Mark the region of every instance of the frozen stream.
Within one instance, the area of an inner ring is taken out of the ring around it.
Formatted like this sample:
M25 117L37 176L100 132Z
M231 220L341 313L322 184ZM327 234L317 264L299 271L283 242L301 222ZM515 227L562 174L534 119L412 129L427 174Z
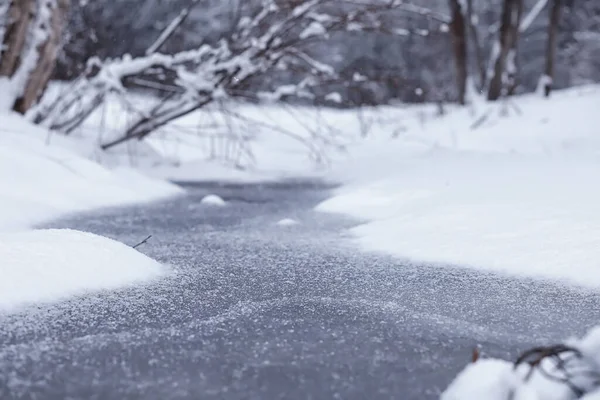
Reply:
M499 278L467 270L411 264L385 257L360 252L342 232L357 222L315 212L311 209L328 195L327 187L302 183L236 186L200 185L189 187L188 197L143 207L108 210L58 221L49 225L87 230L133 244L150 234L154 237L140 250L174 269L167 278L145 286L89 295L54 305L34 307L13 315L0 315L0 399L12 399L356 399L434 399L470 358L473 346L480 342L486 354L514 357L518 351L534 344L557 341L600 322L600 295L530 281ZM216 193L227 201L227 207L206 206L199 201L208 193ZM300 225L280 226L275 223L284 218L298 219Z

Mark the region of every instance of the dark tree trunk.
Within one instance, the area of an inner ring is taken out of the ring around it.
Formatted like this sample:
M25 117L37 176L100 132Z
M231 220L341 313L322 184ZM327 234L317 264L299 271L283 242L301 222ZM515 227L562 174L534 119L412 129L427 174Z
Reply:
M498 43L494 45L491 73L488 90L488 100L494 101L500 98L505 88L510 91L514 90L516 79L516 71L512 70L512 66L510 64L507 70L507 61L516 62L516 54L520 23L523 6L523 0L504 0L502 11ZM509 57L515 58L509 61Z
M20 65L21 57L24 50L28 32L35 13L36 0L11 0L7 14L7 24L3 40L0 58L0 76L8 77L12 77Z
M463 10L458 0L449 0L449 4L452 18L450 25L455 62L458 98L458 102L463 106L466 102L466 91L468 74L467 59L467 27L465 19L465 14L466 10Z
M554 72L554 63L555 59L558 28L562 4L562 0L553 0L550 10L547 41L545 65L544 73L545 77L544 88L544 93L545 97L549 97L553 86Z
M24 90L22 94L16 101L14 107L14 111L24 114L28 110L37 102L44 92L48 84L55 65L59 50L64 26L66 25L70 0L56 0L56 5L52 10L52 14L47 28L48 36L44 42L34 51L38 51L38 61L35 68L31 72Z
M467 22L469 30L469 34L471 42L473 47L478 74L479 81L478 84L478 89L482 91L485 86L486 78L486 73L484 56L482 47L480 43L478 30L473 20L474 11L473 8L473 0L467 0Z

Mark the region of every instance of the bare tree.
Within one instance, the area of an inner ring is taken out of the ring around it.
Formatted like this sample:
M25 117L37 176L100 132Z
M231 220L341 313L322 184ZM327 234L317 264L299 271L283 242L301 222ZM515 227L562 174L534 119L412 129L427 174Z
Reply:
M549 19L545 60L545 66L543 78L544 92L545 97L549 97L553 86L555 56L556 52L558 29L562 4L562 0L553 0L549 13Z
M516 77L516 52L520 27L521 18L523 7L523 0L504 0L501 16L498 41L492 46L492 56L488 73L489 78L489 82L487 98L491 101L499 99L503 93L503 90L508 91L514 84Z
M478 89L483 90L486 80L486 74L485 61L482 46L480 42L480 36L475 21L477 20L473 5L473 0L466 0L467 9L466 12L466 16L468 27L468 38L470 39L475 57L475 63L478 73Z
M468 73L468 55L467 24L465 20L465 14L468 10L463 10L463 6L459 0L449 0L449 4L451 15L450 31L452 36L453 49L455 62L458 97L459 104L464 105L466 102L466 92Z
M7 20L0 56L0 76L5 77L12 77L17 69L21 55L25 47L29 26L34 17L36 4L35 0L22 0L18 1L14 0L9 3L7 15Z
M65 24L69 6L69 0L13 0L10 4L8 13L9 19L3 40L3 49L0 61L0 77L4 77L5 102L2 108L8 108L23 114L36 103L46 88L55 64L59 49L63 28Z
M339 81L340 77L334 68L313 58L310 51L310 44L328 37L331 33L340 31L361 32L377 31L397 35L405 35L407 30L396 27L397 19L389 18L389 12L401 11L427 18L441 18L430 14L426 9L409 7L401 1L313 0L287 3L279 0L261 0L254 4L244 3L245 8L231 32L215 44L205 44L197 48L171 55L152 53L137 58L125 57L105 61L91 60L85 75L80 78L69 92L55 103L43 104L30 114L31 119L50 128L68 132L76 128L104 101L108 93L124 94L129 87L151 88L162 92L162 101L149 109L136 113L136 117L122 135L104 143L101 148L107 149L132 139L141 139L179 118L215 102L234 97L261 99L272 101L292 97L314 97L314 89L325 87L330 83ZM268 92L254 93L247 88L252 81L281 73L293 71L296 81L276 86Z

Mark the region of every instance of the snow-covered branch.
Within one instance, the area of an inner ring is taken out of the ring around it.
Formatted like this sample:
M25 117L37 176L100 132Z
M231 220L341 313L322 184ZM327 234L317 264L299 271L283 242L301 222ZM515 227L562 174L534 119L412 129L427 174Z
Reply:
M139 116L119 138L103 144L103 148L108 148L133 138L140 139L172 121L215 101L245 93L244 87L251 80L279 70L292 70L302 78L294 84L275 89L272 93L261 93L260 98L278 99L284 96L310 96L311 88L318 86L320 82L338 79L335 69L311 56L307 46L316 38L327 38L331 32L351 30L355 28L369 30L394 28L381 22L387 11L407 6L400 2L366 3L362 5L352 2L344 3L350 12L340 6L342 2L334 0L313 0L280 6L276 0L262 0L261 7L252 13L240 17L232 33L214 45L204 45L199 48L171 55L152 52L163 41L160 37L143 57L134 58L127 56L105 61L93 60L89 63L86 75L79 80L76 88L49 105L43 104L30 114L30 118L50 128L70 131L83 121L104 99L107 93L122 93L131 87L169 88L167 99ZM180 23L176 20L160 35L164 37Z
M526 351L513 363L504 360L480 358L464 369L441 396L441 400L483 399L494 400L538 399L566 400L581 399L600 399L600 327L596 327L581 339L572 339L563 344L537 347Z
M523 18L519 27L520 32L524 32L527 31L537 17L546 6L549 0L538 0L537 2L527 15Z

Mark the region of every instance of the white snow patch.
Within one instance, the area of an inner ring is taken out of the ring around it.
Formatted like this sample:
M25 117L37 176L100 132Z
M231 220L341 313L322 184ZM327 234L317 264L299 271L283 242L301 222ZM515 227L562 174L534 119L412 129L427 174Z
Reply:
M325 96L325 100L337 103L341 103L342 101L342 96L337 92L331 92Z
M217 195L213 194L210 194L206 196L201 200L202 205L203 204L213 206L224 206L227 204L226 203L222 198Z
M543 359L540 367L531 371L528 364L524 364L515 369L512 362L496 359L481 359L474 363L467 365L441 395L440 400L484 399L489 400L505 400L509 398L517 400L571 400L575 398L573 390L567 385L558 380L547 377L560 377L569 376L569 382L586 394L581 399L600 399L599 383L597 379L600 373L599 357L600 353L600 326L593 328L581 339L569 339L566 344L580 351L582 357L573 357L573 353L567 353L560 356L562 365L561 370L557 369L557 360L550 358Z
M299 224L299 221L289 218L285 218L280 220L276 223L276 225L281 226L294 226Z
M73 212L89 210L100 207L118 206L154 200L179 194L183 192L179 187L160 180L146 177L132 170L124 168L109 170L77 154L73 149L79 146L78 142L56 135L50 137L48 132L25 121L22 117L15 114L0 114L3 125L0 129L0 231L4 231L26 227Z
M118 288L135 283L145 282L163 275L166 271L160 264L126 245L116 241L89 233L65 229L49 229L0 235L0 310L10 310L30 303L56 301L70 296L84 294L89 291Z
M468 365L456 378L440 397L440 400L463 400L468 399L505 400L511 398L510 393L519 389L519 396L514 398L514 400L539 400L536 394L529 389L520 389L523 385L521 379L513 368L513 364L507 361L494 359L481 359L474 363Z
M468 108L451 110L447 116L430 121L422 126L411 126L395 140L372 138L350 148L348 160L334 166L334 176L347 183L335 196L319 205L317 210L348 214L366 222L350 230L366 250L380 251L421 262L460 265L515 276L539 278L600 289L600 261L599 257L600 229L600 187L595 183L600 175L600 115L597 111L600 95L599 87L589 87L556 93L553 99L543 99L535 95L519 97L512 100L519 113L511 109L506 118L498 111L507 105L484 103L474 116ZM472 129L473 122L486 112L488 116L476 129Z

